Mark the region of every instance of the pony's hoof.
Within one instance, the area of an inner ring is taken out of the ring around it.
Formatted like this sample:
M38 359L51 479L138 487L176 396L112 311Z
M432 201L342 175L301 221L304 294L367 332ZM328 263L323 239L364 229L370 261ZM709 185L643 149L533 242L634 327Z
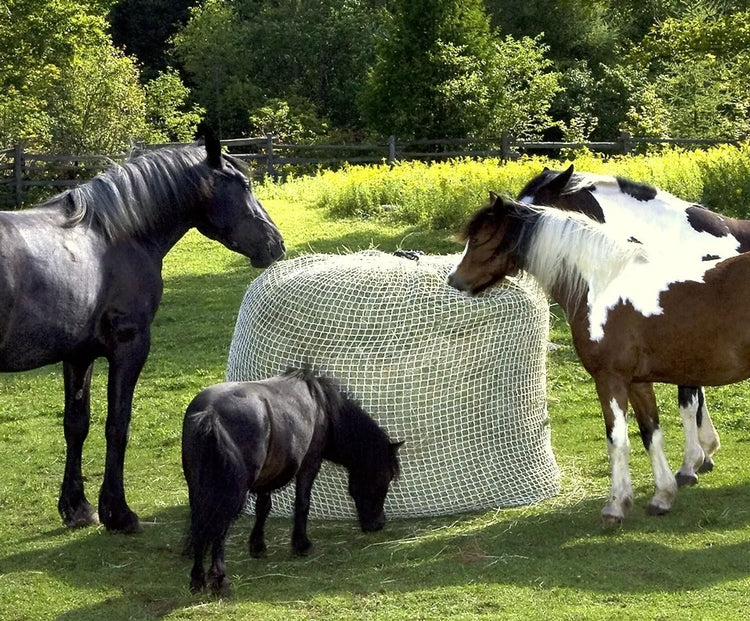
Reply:
M294 543L292 547L293 553L297 556L308 556L311 551L313 546L310 541L303 541L305 542Z
M714 463L711 457L706 456L702 464L698 469L698 473L707 473L712 471L714 467Z
M63 517L63 524L67 527L73 529L77 529L100 524L98 513L92 506L87 503L86 505L80 507L72 513Z
M216 580L212 581L211 586L211 591L214 596L219 598L230 597L232 594L231 581L224 575L220 580Z
M261 544L253 543L249 543L249 555L254 558L265 558L267 551L267 547L265 543L259 543Z
M684 487L693 486L698 484L698 478L695 473L685 474L679 471L675 475L675 479L679 487Z

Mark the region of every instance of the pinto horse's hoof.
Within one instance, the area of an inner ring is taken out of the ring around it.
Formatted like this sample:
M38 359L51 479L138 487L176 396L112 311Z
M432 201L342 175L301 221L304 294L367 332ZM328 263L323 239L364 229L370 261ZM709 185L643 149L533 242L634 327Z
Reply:
M698 469L698 473L707 473L712 471L714 467L714 463L711 457L706 456L702 464Z
M646 514L650 516L659 516L667 514L670 510L670 508L661 506L661 505L652 501L647 505L646 510Z
M684 487L693 486L698 484L698 478L695 473L685 474L679 471L675 475L676 482L679 487Z

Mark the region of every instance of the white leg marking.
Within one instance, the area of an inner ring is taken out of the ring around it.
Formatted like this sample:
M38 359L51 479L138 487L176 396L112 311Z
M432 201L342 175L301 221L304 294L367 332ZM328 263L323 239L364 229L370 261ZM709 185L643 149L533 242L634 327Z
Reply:
M650 502L647 510L648 514L657 515L668 512L671 508L677 495L677 482L669 467L664 451L664 440L662 430L658 428L653 432L651 444L648 451L655 482L655 493Z
M608 450L611 468L611 492L609 501L602 511L602 516L605 521L619 523L632 506L633 500L633 490L629 467L629 456L630 444L628 435L627 422L625 414L614 399L609 403L614 416L614 424L608 444Z
M697 425L697 414L699 406L699 399L697 394L686 407L680 407L680 415L682 420L685 442L683 462L676 476L681 485L694 485L698 482L698 478L696 474L696 469L702 465L704 460L704 450L701 446L700 439L700 431Z
M702 423L698 430L698 436L700 444L707 457L712 456L720 447L720 439L708 412L705 402L705 393L703 388L701 388L703 398L701 407L702 419Z

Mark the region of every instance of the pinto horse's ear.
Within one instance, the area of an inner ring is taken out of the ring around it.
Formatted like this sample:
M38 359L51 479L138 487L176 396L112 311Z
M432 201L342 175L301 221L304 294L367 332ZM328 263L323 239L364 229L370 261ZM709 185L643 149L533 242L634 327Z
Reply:
M201 122L198 127L198 135L203 137L207 154L208 164L214 168L221 168L221 144L218 137L207 123Z
M574 171L574 166L572 163L567 169L553 178L545 188L547 191L558 195L562 193L570 180Z

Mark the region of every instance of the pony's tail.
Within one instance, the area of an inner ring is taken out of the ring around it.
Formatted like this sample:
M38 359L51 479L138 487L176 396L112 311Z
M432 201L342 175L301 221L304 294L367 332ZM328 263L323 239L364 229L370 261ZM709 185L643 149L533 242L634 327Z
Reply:
M223 424L221 418L212 410L190 413L184 422L186 428L183 432L183 466L189 490L190 510L190 526L185 548L186 552L191 552L196 560L202 560L208 546L218 545L224 540L232 523L244 507L248 489L247 470L240 450Z

